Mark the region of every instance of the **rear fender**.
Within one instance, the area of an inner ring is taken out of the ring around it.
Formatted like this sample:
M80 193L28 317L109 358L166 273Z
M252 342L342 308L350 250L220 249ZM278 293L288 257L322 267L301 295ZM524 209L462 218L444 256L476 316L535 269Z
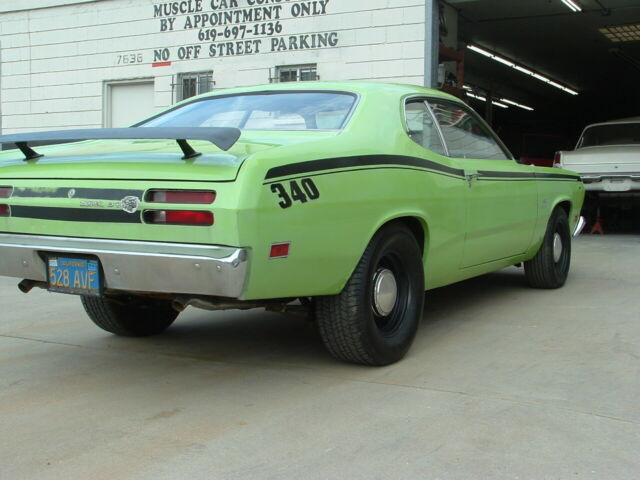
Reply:
M352 274L365 251L367 247L377 232L385 226L393 222L404 222L414 235L421 248L422 252L423 267L426 267L426 260L428 255L428 251L430 231L428 225L429 224L424 212L410 211L406 212L397 212L381 218L371 230L362 245L360 254L351 267L348 277L343 279L341 290ZM414 229L416 225L422 230L421 234L422 238L418 238ZM409 224L406 220L418 223L413 225Z

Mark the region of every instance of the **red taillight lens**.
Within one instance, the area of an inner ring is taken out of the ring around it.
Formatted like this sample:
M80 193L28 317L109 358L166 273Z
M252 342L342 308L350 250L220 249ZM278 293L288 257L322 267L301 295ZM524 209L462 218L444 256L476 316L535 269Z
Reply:
M561 168L561 152L556 152L554 157L553 166L553 167L560 168Z
M10 198L13 192L13 187L7 186L0 186L0 198Z
M187 204L211 204L215 201L216 193L212 191L178 190L151 190L147 196L147 201L153 203L164 203Z
M202 211L155 210L154 210L148 210L143 213L146 223L170 225L201 226L210 226L214 224L214 216L212 212Z
M4 204L0 204L0 217L9 217L11 211L9 205Z

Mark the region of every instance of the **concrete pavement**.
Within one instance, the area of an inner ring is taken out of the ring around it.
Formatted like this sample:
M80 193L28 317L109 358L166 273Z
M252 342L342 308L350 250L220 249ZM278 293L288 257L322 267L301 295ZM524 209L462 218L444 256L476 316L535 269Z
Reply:
M222 313L187 310L165 334L147 339L118 338L98 329L85 316L77 298L37 291L24 295L17 291L14 280L0 277L0 479L411 479L640 479L640 236L614 235L604 237L584 236L575 241L571 276L565 288L555 291L538 291L526 288L522 271L514 268L427 293L425 316L415 343L406 360L386 368L369 368L338 363L326 354L314 327L260 311Z

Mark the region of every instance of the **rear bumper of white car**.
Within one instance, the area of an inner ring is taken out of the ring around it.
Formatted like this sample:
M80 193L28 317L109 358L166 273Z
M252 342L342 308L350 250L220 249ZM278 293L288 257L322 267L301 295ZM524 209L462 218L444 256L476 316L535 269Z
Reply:
M585 190L590 191L613 192L623 192L640 191L640 173L592 173L588 174L581 174L581 179L585 186Z

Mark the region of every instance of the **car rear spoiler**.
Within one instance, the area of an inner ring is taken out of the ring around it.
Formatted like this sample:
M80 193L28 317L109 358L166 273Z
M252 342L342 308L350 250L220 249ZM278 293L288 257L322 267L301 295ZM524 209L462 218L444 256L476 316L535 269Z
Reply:
M27 144L35 142L60 143L88 140L150 139L167 139L176 140L184 155L182 159L190 159L202 155L196 151L187 143L187 139L192 140L208 140L222 150L229 150L237 141L242 133L238 128L218 127L132 127L124 128L84 129L50 131L4 135L0 135L0 144L13 144L23 152L26 161L43 157Z

